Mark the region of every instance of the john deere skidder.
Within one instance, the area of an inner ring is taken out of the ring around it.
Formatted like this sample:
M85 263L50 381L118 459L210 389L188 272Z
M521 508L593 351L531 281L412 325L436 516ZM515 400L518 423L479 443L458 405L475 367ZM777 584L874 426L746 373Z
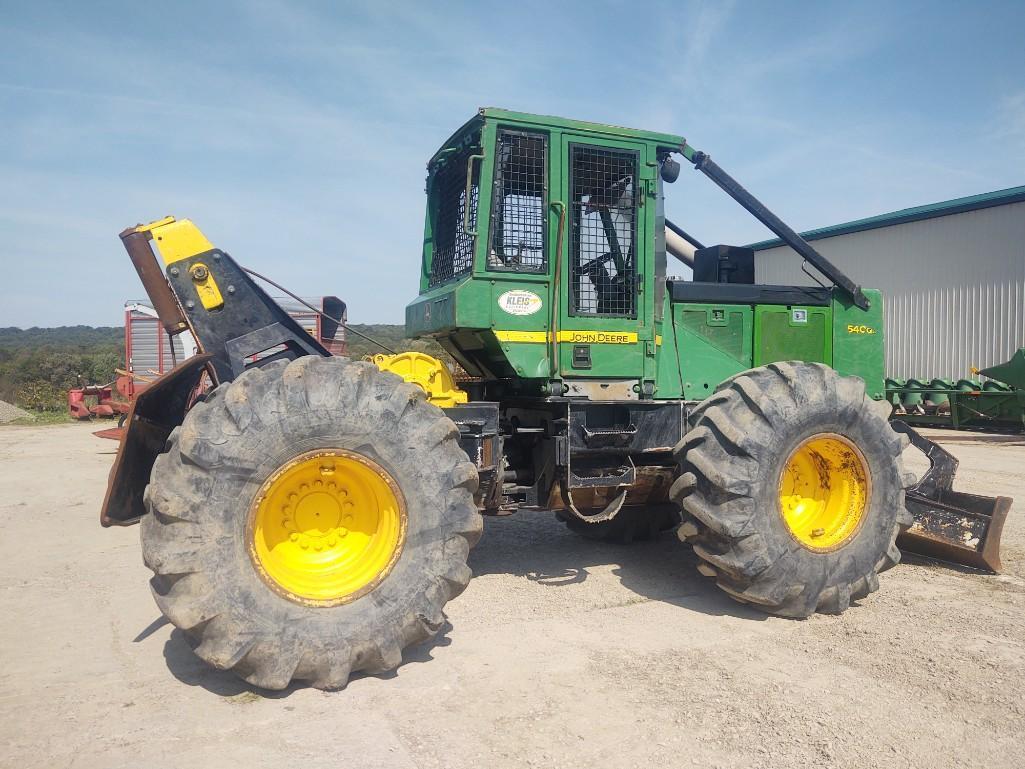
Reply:
M233 258L210 243L190 221L168 218L124 231L122 239L168 333L191 332L201 349L138 396L112 475L101 518L105 526L141 521L142 549L159 609L192 639L198 656L261 687L279 689L298 679L322 688L342 688L353 671L394 669L405 647L430 637L442 625L444 605L468 585L467 554L482 532L482 515L554 511L573 530L592 537L627 540L674 527L699 558L699 570L734 599L789 618L843 610L878 587L878 575L899 561L898 536L909 548L996 570L1000 529L1010 502L951 491L956 460L905 427L890 423L884 392L883 299L878 291L860 288L713 163L679 136L483 108L430 158L420 294L406 309L407 333L437 340L468 376L460 389L443 363L418 353L379 355L371 362L332 357L267 296ZM703 247L663 216L663 183L677 181L680 157L695 166L786 242L824 279L819 287L757 285L752 250L728 246ZM900 460L909 435L930 457L933 469L914 487ZM667 277L667 253L693 267L693 281Z

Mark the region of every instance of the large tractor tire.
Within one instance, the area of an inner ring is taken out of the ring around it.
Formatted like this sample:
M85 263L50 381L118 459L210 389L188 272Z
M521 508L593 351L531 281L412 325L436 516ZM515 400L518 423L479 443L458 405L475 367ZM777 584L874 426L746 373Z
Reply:
M669 493L685 513L680 535L691 543L701 562L698 569L732 597L779 616L803 618L815 612L838 613L879 587L878 574L900 562L895 537L913 521L904 504L904 489L914 478L904 474L900 454L908 442L888 425L889 403L868 398L861 378L843 377L826 365L783 361L747 371L727 381L691 413L691 428L675 450L682 472Z
M464 590L471 576L466 556L481 534L482 523L473 501L478 473L458 444L456 426L415 387L371 364L338 358L305 357L248 371L232 382L220 386L191 410L156 461L145 496L148 513L140 526L144 561L154 574L150 584L160 611L192 641L196 655L215 667L233 671L256 687L281 690L297 679L323 689L343 688L354 671L385 671L399 666L404 648L433 636L443 624L443 606Z
M610 520L596 523L588 523L567 512L560 511L556 515L571 531L587 539L616 544L630 544L635 541L648 541L656 539L659 535L676 527L680 522L679 507L669 504L643 505L626 506Z

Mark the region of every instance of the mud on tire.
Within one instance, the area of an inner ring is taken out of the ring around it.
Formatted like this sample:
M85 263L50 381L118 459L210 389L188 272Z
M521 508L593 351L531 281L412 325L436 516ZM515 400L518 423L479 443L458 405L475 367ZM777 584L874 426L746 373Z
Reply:
M684 512L683 532L702 562L702 572L715 577L717 585L733 597L776 615L803 618L815 612L838 613L879 587L878 574L899 562L901 556L894 542L899 531L913 522L904 505L904 489L914 478L904 473L900 455L908 440L888 426L889 404L868 398L862 379L842 376L823 364L784 362L753 369L729 379L691 413L691 429L674 450L682 471L669 493ZM790 534L781 514L779 495L781 473L791 452L807 438L820 433L835 433L849 440L863 454L870 481L870 491L860 527L842 546L831 552L815 552L800 545Z
M233 671L255 686L281 690L297 679L327 690L344 687L352 672L389 670L400 665L403 648L433 636L443 624L443 606L465 589L471 575L466 556L481 534L481 519L472 501L478 474L457 443L458 430L440 409L426 402L423 392L371 364L338 358L306 357L247 371L233 382L221 385L191 410L155 463L145 497L148 513L140 526L144 561L154 573L150 586L160 610L193 642L196 654L214 667ZM246 527L250 506L263 481L280 465L301 453L324 447L344 448L367 456L389 472L402 490L408 517L404 547L388 575L374 590L350 603L328 607L307 606L276 594L258 575L247 550Z

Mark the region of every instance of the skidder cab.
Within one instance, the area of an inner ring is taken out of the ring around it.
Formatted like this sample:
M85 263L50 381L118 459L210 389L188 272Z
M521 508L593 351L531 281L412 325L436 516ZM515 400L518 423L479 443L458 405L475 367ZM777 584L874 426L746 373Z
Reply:
M333 357L285 314L230 255L211 244L190 221L170 218L127 229L122 239L168 333L192 332L201 350L138 397L111 478L102 518L104 525L142 522L143 553L160 610L195 641L198 656L259 686L279 689L298 679L326 689L343 687L352 671L393 669L403 648L438 631L444 605L468 584L467 553L481 534L481 514L554 514L584 537L630 541L673 528L699 557L699 570L733 598L785 617L841 611L879 587L879 575L901 558L897 545L981 568L999 569L999 534L1011 501L953 492L954 457L890 417L885 398L882 295L858 286L682 136L484 108L452 136L428 163L427 209L419 295L406 309L407 334L436 340L463 371L421 353L388 351L365 362ZM705 246L664 216L662 188L680 175L681 158L708 177L796 251L822 278L822 286L782 286L757 284L752 250L728 245ZM904 470L900 457L909 440L928 455L933 467L918 481ZM196 387L204 374L214 387L201 396Z

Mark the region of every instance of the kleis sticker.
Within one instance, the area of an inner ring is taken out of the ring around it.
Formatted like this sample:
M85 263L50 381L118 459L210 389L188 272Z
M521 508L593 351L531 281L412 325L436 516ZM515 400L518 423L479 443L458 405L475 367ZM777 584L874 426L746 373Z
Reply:
M528 316L540 311L542 307L542 298L531 291L517 289L505 292L498 297L498 307L508 314L519 316Z

